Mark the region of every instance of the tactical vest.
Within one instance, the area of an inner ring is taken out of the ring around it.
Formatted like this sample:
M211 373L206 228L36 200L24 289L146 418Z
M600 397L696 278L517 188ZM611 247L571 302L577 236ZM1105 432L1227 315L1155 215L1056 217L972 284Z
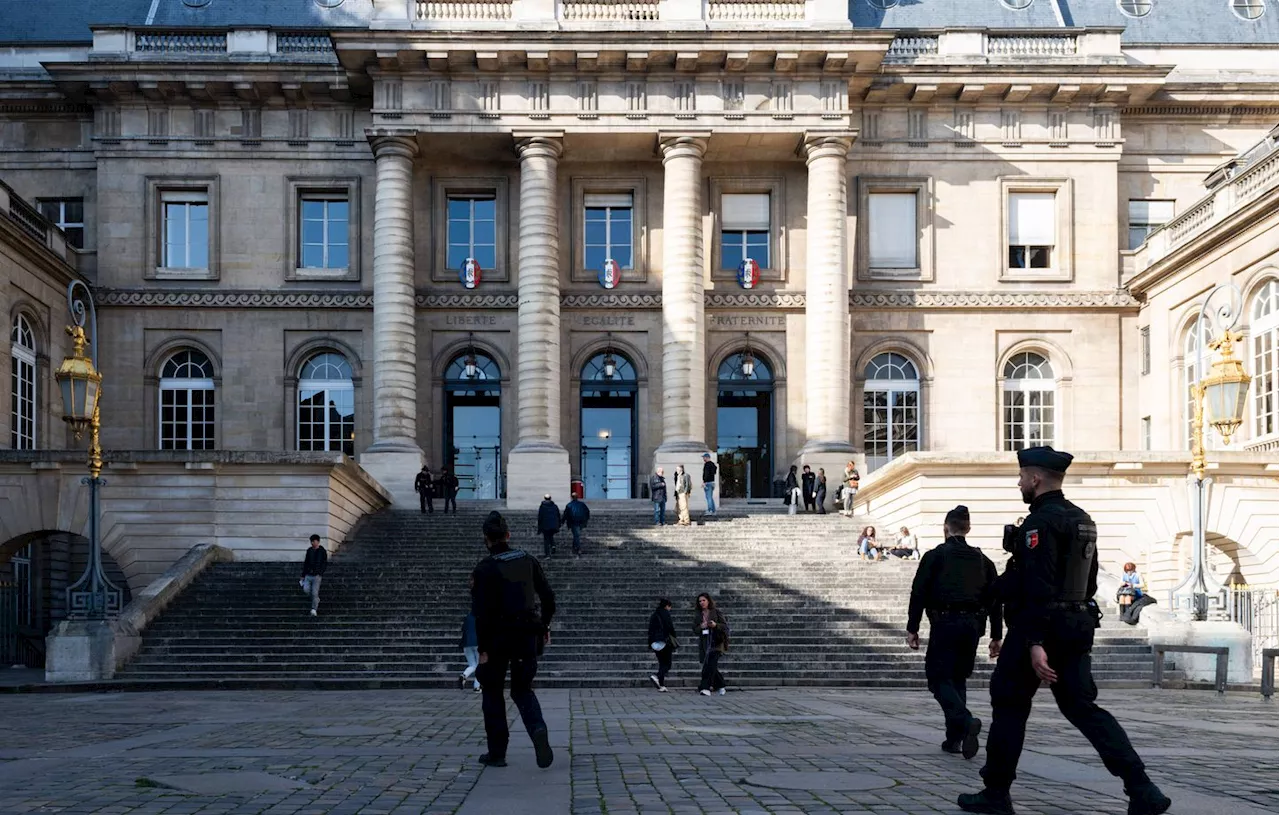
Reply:
M1056 504L1043 507L1041 511L1059 537L1058 544L1058 584L1054 600L1066 602L1082 602L1091 599L1089 588L1090 577L1097 552L1097 527L1088 514L1074 507Z

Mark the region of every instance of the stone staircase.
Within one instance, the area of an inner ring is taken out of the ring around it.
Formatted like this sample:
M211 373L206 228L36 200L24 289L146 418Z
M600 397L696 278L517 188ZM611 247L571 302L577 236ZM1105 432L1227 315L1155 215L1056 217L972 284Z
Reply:
M655 662L645 642L648 619L658 597L670 597L682 643L669 684L674 687L697 685L696 641L690 630L695 594L710 591L726 614L732 629L731 651L722 667L732 686L788 686L924 687L923 653L906 650L902 637L914 562L861 563L852 546L863 519L848 520L835 515L723 514L691 528L652 526L650 515L628 510L594 511L582 559L572 558L567 531L560 534L557 556L544 564L559 604L550 644L539 667L542 686L626 686L646 683ZM215 565L193 583L144 635L144 646L120 677L134 683L188 682L223 686L454 687L464 662L456 642L469 600L467 575L485 553L479 530L485 511L466 507L456 515L387 511L366 518L348 543L330 558L317 619L308 615L309 602L298 586L303 543L296 563L236 563ZM1151 674L1151 658L1144 632L1108 619L1098 634L1094 676L1106 684L1142 685ZM510 512L513 545L541 553L532 512ZM992 665L982 655L974 682L984 683Z

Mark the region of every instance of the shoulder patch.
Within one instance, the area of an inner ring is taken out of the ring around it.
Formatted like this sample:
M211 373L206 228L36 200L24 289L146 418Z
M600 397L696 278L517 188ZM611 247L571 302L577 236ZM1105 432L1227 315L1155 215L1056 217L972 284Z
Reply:
M1033 530L1026 533L1026 547L1029 549L1035 549L1039 543L1039 538L1038 531Z

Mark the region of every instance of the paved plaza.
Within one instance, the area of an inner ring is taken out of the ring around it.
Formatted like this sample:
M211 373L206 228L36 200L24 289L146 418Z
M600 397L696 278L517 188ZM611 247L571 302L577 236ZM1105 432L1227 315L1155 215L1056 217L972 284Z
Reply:
M975 789L984 752L971 762L939 751L941 718L932 699L923 693L817 689L744 691L707 699L692 691L544 690L540 696L557 753L553 768L539 772L527 736L514 731L507 769L483 769L476 760L485 748L477 695L460 691L345 691L171 692L94 694L0 694L0 813L227 815L417 815L421 813L844 813L954 813L957 793ZM1203 691L1104 691L1102 702L1122 720L1157 781L1175 800L1173 813L1260 815L1277 812L1277 706L1255 694L1216 695ZM1048 693L1040 693L1014 796L1018 813L1122 813L1125 806L1120 783L1108 775L1087 743L1059 716ZM986 719L986 692L977 691L975 711Z

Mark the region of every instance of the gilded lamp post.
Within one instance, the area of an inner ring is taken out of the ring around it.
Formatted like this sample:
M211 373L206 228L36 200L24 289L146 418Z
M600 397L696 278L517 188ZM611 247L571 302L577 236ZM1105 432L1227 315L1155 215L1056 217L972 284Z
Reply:
M1251 378L1244 370L1242 363L1234 354L1233 345L1243 337L1233 330L1239 319L1242 305L1242 293L1233 283L1216 286L1208 295L1193 329L1195 340L1194 377L1190 387L1192 400L1192 461L1189 479L1192 501L1193 556L1190 573L1170 592L1171 609L1189 611L1194 620L1207 620L1211 606L1225 609L1225 588L1209 570L1207 564L1206 524L1210 478L1206 478L1205 422L1217 430L1226 445L1241 424ZM1207 377L1204 372L1205 332L1214 337L1206 345L1216 355ZM1227 301L1212 311L1210 307L1220 292L1227 292Z
M89 432L88 478L82 480L90 489L89 524L89 556L85 570L78 580L66 590L68 617L74 619L103 619L116 616L121 610L122 592L110 582L103 571L99 527L100 510L99 491L104 482L100 475L103 464L99 435L100 427L99 408L102 378L98 365L98 336L95 309L90 289L78 279L68 286L68 304L73 324L65 329L72 339L72 354L63 360L54 376L61 389L64 411L63 417L77 441ZM84 330L87 317L91 336ZM86 347L90 348L90 355L86 356Z

